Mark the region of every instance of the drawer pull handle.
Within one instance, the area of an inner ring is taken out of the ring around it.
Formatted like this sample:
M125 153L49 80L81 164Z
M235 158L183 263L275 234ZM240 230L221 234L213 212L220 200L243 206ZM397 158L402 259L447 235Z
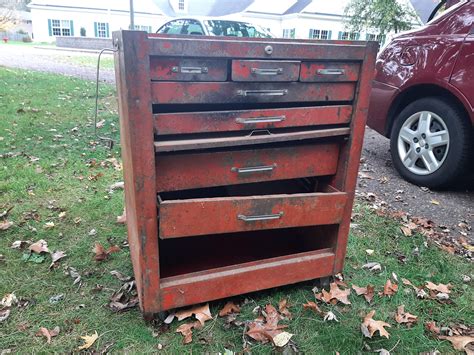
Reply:
M259 221L272 220L279 219L283 216L283 212L281 212L276 214L260 215L251 215L253 216L239 215L237 217L238 219L247 222L252 222Z
M254 74L259 75L278 75L283 73L283 68L251 68L251 72Z
M317 72L318 74L323 75L342 75L346 72L345 71L344 69L318 69Z
M208 67L183 67L173 66L172 68L172 72L177 73L179 72L187 74L207 74L208 72Z
M239 174L255 173L260 172L265 172L272 171L278 166L275 164L271 165L265 166L245 167L241 168L236 167L232 167L231 170L232 172L236 172Z
M287 116L284 115L280 116L265 117L247 118L236 118L236 122L238 123L245 124L268 123L272 123L281 122L285 120Z
M289 90L285 89L283 90L239 90L238 89L237 94L241 96L282 96L287 94Z

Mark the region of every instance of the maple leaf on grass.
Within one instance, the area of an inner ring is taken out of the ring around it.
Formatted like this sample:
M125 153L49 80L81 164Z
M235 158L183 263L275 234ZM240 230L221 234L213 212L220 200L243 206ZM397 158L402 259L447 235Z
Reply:
M274 306L268 303L265 308L265 320L258 318L254 321L248 323L248 330L246 333L246 335L259 342L266 343L270 341L275 344L282 344L286 338L286 336L281 336L278 338L276 338L279 334L283 333L282 329L286 328L286 325L278 325L278 323L281 318ZM292 335L287 338L288 342ZM275 343L275 337L277 342Z
M352 289L356 292L357 295L363 295L367 302L370 304L374 296L375 288L374 286L369 284L365 287L360 287L356 285L352 285Z
M439 335L441 331L439 327L437 326L435 321L430 321L425 323L425 329L432 333L436 335Z
M288 309L288 303L287 299L282 299L279 303L279 312L289 320L293 319L292 318L292 316L289 310Z
M80 338L84 340L84 344L77 348L77 350L82 350L89 349L95 342L98 338L99 337L97 331L95 331L95 333L93 335L89 336L90 335L81 336Z
M52 261L49 267L50 269L54 267L56 265L59 260L67 256L68 255L64 253L66 252L60 251L55 251L55 252L51 254Z
M10 228L12 225L13 227L13 222L7 221L1 221L0 224L0 230L6 230Z
M219 312L219 316L222 317L223 317L232 313L240 313L240 307L232 302L233 301L230 301L225 304L225 305Z
M187 344L192 342L192 329L194 328L198 329L202 327L201 323L199 321L195 321L191 323L186 323L179 326L175 331L182 334L184 338L183 340L183 344Z
M97 261L102 261L107 259L112 253L118 252L121 250L120 249L117 245L111 246L106 251L105 249L100 243L96 242L93 251L95 254L94 259Z
M455 349L461 351L465 351L467 355L474 355L474 350L467 348L467 345L473 343L474 345L474 336L439 336L438 339L441 339L450 341Z
M50 252L48 248L48 245L46 241L42 239L30 245L28 248L30 251L31 252L39 254L44 253L42 252L48 253Z
M372 310L366 315L362 324L361 325L361 330L364 335L365 336L370 338L378 331L380 335L381 336L385 336L383 337L389 338L389 334L385 329L384 327L391 327L388 323L381 321L377 321L372 318L375 314L375 310Z
M193 315L194 314L196 319L200 322L201 325L204 325L205 321L212 319L212 316L209 308L209 304L207 302L205 305L199 306L194 307L190 309L181 310L176 312L175 315L177 317L178 321L180 321L189 317Z
M323 289L321 293L316 295L317 299L325 302L326 303L336 304L338 301L342 303L347 305L351 304L351 303L348 298L349 295L351 291L352 290L348 289L343 290L338 287L337 283L334 282L330 284L330 290L328 293L327 291Z
M404 305L402 305L397 308L397 312L395 316L395 319L397 323L402 324L406 324L410 326L417 322L418 317L413 315L409 313L404 311Z
M452 287L451 284L447 284L447 285L441 283L437 285L429 281L427 281L425 285L427 289L434 291L447 294L451 293L451 292L450 288Z
M36 334L36 336L42 336L46 337L48 345L49 343L50 345L52 337L54 337L58 335L60 331L60 328L57 326L51 330L46 329L48 328L43 327L42 326Z
M309 301L307 303L303 304L303 306L305 309L309 309L320 315L324 315L324 313L318 306L315 302Z

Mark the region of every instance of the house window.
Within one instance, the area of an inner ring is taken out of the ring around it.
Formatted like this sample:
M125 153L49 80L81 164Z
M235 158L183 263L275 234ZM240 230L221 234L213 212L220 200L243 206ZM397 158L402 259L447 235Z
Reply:
M368 33L366 35L366 40L371 41L378 41L380 43L384 43L385 39L385 36L378 34L379 35Z
M315 39L326 40L331 39L331 31L327 30L311 29L310 30L309 38L311 39Z
M295 38L295 30L294 28L292 29L283 29L283 38Z
M178 0L178 10L180 11L184 11L185 9L185 0Z
M339 31L339 38L337 39L346 40L358 40L360 36L360 34L356 32Z
M48 21L49 23L49 32L50 36L72 36L73 32L72 21L68 20L64 20L52 19Z
M107 23L99 22L97 24L97 37L107 38Z
M152 26L135 25L135 27L134 25L135 30L145 31L149 33L153 32L152 31Z

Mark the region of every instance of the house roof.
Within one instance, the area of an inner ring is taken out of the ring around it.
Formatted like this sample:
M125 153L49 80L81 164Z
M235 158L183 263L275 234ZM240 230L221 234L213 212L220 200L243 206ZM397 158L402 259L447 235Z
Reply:
M187 13L193 16L208 16L212 17L229 15L230 14L239 13L245 10L248 6L252 4L253 0L241 0L237 1L233 0L189 0L187 4ZM167 16L174 17L186 15L181 13L176 13L170 4L170 0L154 0L155 5L159 7Z
M335 1L321 0L313 0L300 12L311 14L315 14L334 15L341 16L344 14L344 10L350 0L339 0Z
M50 7L68 8L102 10L107 10L125 12L129 12L129 0L103 0L99 1L95 0L32 0L29 5L29 7L41 6ZM136 13L157 14L163 14L163 11L156 5L154 0L140 0L138 1L134 1L134 10Z

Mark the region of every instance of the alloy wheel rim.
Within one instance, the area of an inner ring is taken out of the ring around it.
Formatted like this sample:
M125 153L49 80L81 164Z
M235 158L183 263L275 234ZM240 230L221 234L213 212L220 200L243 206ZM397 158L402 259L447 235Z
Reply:
M420 111L409 117L404 123L398 133L397 145L399 157L406 169L417 175L428 175L433 173L441 167L445 160L449 150L450 142L450 137L445 121L438 115L429 111Z

